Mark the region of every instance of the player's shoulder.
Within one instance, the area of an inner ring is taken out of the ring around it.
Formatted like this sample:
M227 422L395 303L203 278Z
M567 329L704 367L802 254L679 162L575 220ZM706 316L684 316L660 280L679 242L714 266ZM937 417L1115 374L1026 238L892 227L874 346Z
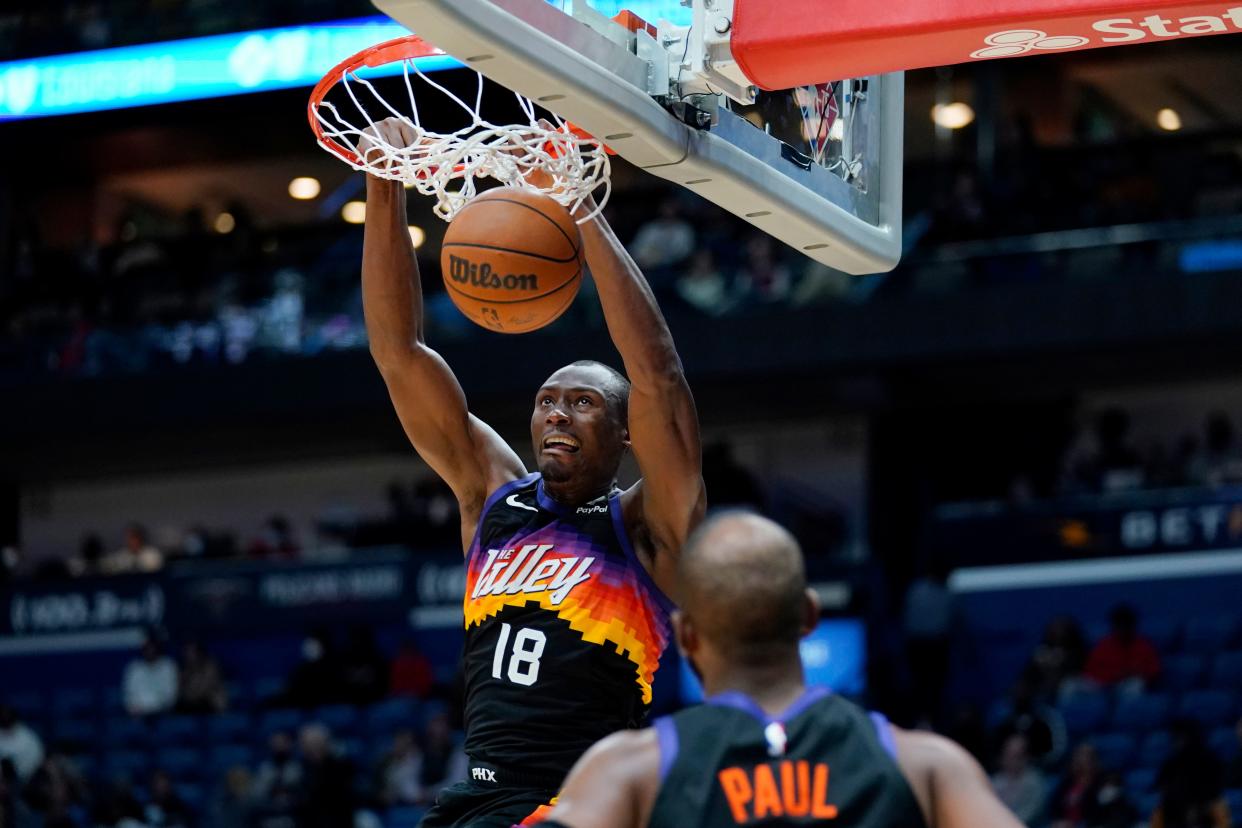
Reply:
M584 766L607 767L616 781L637 783L658 772L660 761L660 742L654 727L641 729L617 731L604 738L591 747L583 756L580 764Z
M926 778L936 775L943 775L950 778L977 771L978 763L967 751L955 742L943 736L930 732L907 730L888 723L891 729L899 763L906 774Z

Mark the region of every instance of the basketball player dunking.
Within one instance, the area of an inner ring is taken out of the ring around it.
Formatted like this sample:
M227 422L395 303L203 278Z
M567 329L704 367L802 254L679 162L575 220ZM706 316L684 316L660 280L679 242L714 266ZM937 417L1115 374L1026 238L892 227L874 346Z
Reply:
M669 637L667 597L676 593L677 554L705 511L697 414L670 332L640 271L600 216L581 226L585 257L597 287L607 326L629 378L597 362L574 362L554 372L535 393L530 425L537 472L529 475L516 454L490 427L469 413L461 386L443 359L425 343L417 262L408 233L402 184L368 176L362 279L365 315L371 350L405 431L418 453L452 489L460 505L467 572L464 649L466 740L470 779L443 792L422 825L508 826L540 819L573 763L593 742L614 731L641 726L650 701L652 676ZM615 488L619 464L632 447L643 478L624 492ZM391 145L406 146L414 136L392 118L376 126Z
M703 680L708 703L656 721L653 728L611 735L586 754L571 773L546 828L674 828L734 825L819 825L836 828L1020 828L1020 822L996 799L980 767L963 749L936 735L903 731L826 690L804 687L798 642L816 624L819 613L814 595L807 590L797 541L776 524L755 515L735 512L712 517L695 531L681 556L681 612L673 617L678 644Z

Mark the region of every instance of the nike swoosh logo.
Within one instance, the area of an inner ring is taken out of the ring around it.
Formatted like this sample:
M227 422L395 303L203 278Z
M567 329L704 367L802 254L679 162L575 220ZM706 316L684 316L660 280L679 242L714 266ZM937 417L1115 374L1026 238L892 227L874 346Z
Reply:
M537 508L529 506L518 501L516 494L512 494L504 501L509 505L518 508L538 512Z

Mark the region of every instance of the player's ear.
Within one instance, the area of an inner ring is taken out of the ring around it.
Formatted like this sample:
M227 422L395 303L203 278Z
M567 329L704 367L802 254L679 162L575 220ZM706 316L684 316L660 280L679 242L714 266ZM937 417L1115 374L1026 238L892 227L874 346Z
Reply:
M812 632L817 626L820 618L821 608L817 594L807 587L804 591L803 602L803 614L800 635L804 637Z
M698 647L697 634L694 629L692 621L680 610L674 610L671 617L675 640L679 654L684 658L688 658Z

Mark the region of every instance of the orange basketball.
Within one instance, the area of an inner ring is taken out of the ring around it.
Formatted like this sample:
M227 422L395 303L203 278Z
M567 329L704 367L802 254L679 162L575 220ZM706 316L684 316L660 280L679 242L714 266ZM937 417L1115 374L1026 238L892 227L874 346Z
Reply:
M454 304L472 321L491 330L504 333L523 333L543 327L559 317L571 304L579 288L583 270L581 233L568 211L549 196L511 188L495 188L476 197L460 210L448 227L441 250L441 268L447 291Z

